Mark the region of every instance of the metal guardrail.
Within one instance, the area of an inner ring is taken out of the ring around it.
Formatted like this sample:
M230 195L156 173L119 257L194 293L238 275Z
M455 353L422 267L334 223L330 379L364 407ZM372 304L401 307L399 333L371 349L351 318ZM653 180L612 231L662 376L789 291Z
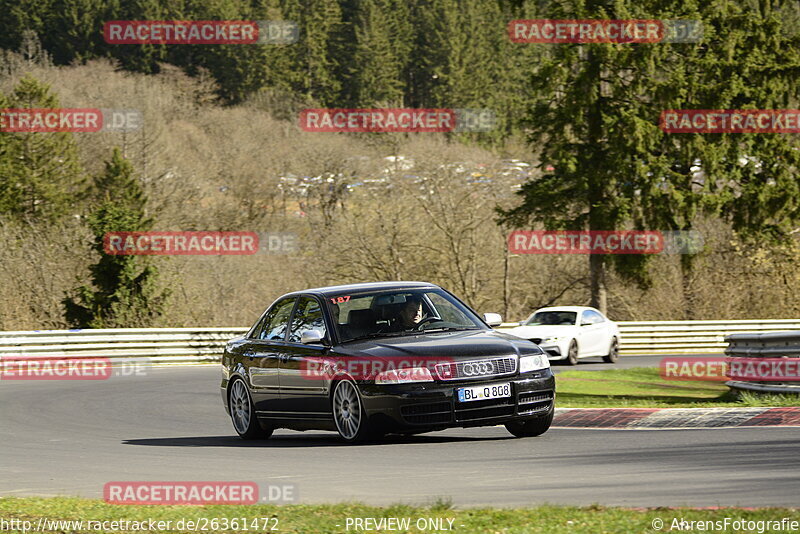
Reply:
M229 328L205 328L95 329L0 332L0 356L6 359L23 358L108 358L117 364L143 363L164 365L219 361L227 341L246 332L247 328L233 327Z
M749 360L761 358L800 358L800 331L783 331L785 332L735 334L725 337L728 344L725 354L731 358L745 358ZM732 380L725 383L730 387L739 390L779 393L800 393L800 383L785 381L754 381Z
M218 361L227 341L246 332L244 327L224 328L98 329L0 332L0 357L49 358L110 358L114 362L124 363L145 362L152 364L174 364ZM685 321L641 322L620 322L621 339L620 348L622 354L699 353L723 353L727 347L726 336L742 332L775 332L794 328L800 330L800 319L794 320ZM505 330L519 323L505 323L498 329Z

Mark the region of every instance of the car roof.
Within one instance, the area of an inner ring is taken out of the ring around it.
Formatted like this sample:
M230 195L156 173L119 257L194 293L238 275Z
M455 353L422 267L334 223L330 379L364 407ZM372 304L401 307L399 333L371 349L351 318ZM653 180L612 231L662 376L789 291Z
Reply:
M378 290L391 290L395 289L399 290L410 289L441 289L437 285L427 282L405 281L390 281L385 282L361 283L314 288L292 292L282 296L284 297L303 294L313 294L325 296L347 292L351 292L355 293Z
M600 311L592 307L580 306L559 306L557 307L549 307L537 309L534 313L539 312L544 312L567 311L574 311L576 312L590 310L598 312Z

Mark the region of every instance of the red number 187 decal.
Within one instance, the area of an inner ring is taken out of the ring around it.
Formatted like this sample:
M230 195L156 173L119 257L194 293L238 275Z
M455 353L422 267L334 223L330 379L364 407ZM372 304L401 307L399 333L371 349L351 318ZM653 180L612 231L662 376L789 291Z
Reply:
M344 303L349 301L351 297L349 296L341 296L337 297L333 297L329 300L334 304L339 304Z

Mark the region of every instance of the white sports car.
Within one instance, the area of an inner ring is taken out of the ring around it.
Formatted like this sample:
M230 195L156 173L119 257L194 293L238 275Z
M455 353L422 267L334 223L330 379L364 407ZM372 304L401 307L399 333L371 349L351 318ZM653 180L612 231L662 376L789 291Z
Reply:
M537 310L517 327L510 329L507 333L532 341L541 347L549 356L550 360L564 360L571 365L576 365L580 358L602 356L604 361L612 363L617 361L619 352L619 330L617 324L607 318L599 311L590 307L564 306L544 308Z

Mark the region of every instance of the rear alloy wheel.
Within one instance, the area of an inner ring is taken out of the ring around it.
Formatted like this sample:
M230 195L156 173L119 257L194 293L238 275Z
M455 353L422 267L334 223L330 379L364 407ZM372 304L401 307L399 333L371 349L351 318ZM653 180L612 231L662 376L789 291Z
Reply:
M552 409L546 416L519 421L510 422L505 424L506 429L514 436L518 438L538 436L545 433L550 427L555 413Z
M567 356L566 363L573 366L578 364L578 346L576 340L571 340L569 347Z
M332 398L332 410L338 433L343 440L349 443L357 443L373 437L370 431L360 394L356 385L352 380L344 379L336 383Z
M230 388L229 397L229 411L233 424L234 428L242 439L248 440L269 438L273 432L272 428L263 428L255 415L254 407L247 387L242 379L236 378Z
M617 363L619 356L619 344L617 338L613 337L611 343L608 355L603 356L603 361L609 363Z

